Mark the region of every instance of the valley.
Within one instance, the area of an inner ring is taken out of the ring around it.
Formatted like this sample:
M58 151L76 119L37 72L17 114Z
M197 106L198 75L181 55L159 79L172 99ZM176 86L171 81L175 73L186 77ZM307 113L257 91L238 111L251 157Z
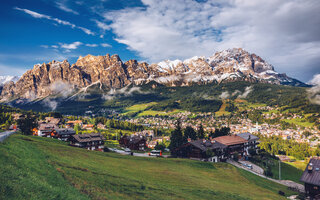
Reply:
M78 200L203 200L207 199L228 200L320 200L320 0L295 1L267 0L173 0L93 0L56 0L22 1L1 1L0 16L0 200L27 200L31 199Z

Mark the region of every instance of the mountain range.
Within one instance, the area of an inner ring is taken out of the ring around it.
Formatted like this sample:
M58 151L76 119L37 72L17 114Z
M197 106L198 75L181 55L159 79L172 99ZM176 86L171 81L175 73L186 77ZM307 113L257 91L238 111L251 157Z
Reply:
M153 81L168 86L188 86L196 84L220 83L238 81L244 81L256 83L266 83L299 86L307 86L302 82L283 74L277 73L273 66L255 54L252 54L240 48L234 48L218 52L209 57L200 57L196 56L183 61L179 60L172 61L168 60L153 64L131 60L123 62L118 55L95 56L91 55L81 57L72 65L66 60L60 62L53 60L52 62L34 65L33 69L30 69L19 78L15 77L0 77L0 94L0 101L9 101L15 99L31 99L43 98L58 93L69 95L69 90L79 90L87 88L93 85L99 85L100 89L107 90L114 88L122 88L131 85L139 85L146 84Z

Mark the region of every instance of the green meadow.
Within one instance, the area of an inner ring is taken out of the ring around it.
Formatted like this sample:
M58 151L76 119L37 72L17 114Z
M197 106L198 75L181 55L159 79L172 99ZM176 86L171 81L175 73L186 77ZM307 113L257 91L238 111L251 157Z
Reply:
M65 143L54 139L17 135L11 135L4 143L0 143L0 199L150 199L241 199L245 200L250 199L285 199L287 198L278 194L279 190L285 192L286 196L296 194L285 187L225 163L214 163L202 162L184 159L164 158L149 158L126 156L114 153L96 152L69 146Z

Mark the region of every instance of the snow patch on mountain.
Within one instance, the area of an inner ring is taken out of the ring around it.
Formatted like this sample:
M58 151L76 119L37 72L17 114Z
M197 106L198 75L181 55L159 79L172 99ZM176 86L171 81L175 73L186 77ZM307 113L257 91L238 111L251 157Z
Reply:
M5 84L6 83L11 82L9 81L17 82L18 81L20 77L16 76L0 76L0 86Z
M159 66L159 70L160 72L164 72L173 71L178 65L182 63L182 61L177 59L177 60L172 61L168 60L163 61L158 63L157 65Z

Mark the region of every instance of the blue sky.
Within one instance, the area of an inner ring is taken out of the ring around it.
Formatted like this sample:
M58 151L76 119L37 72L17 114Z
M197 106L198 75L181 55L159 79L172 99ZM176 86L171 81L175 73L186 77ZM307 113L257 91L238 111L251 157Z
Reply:
M277 71L299 79L303 81L307 81L320 72L320 2L316 0L295 0L289 1L275 0L271 1L265 0L258 1L246 0L210 0L206 1L184 0L143 0L139 1L109 0L100 1L96 0L2 0L0 8L0 75L20 75L38 63L68 59L70 63L74 63L79 56L91 55L119 54L122 60L136 59L141 61L156 62L166 59L184 59L195 56L209 56L220 50L236 47L241 47L260 56L273 65Z

